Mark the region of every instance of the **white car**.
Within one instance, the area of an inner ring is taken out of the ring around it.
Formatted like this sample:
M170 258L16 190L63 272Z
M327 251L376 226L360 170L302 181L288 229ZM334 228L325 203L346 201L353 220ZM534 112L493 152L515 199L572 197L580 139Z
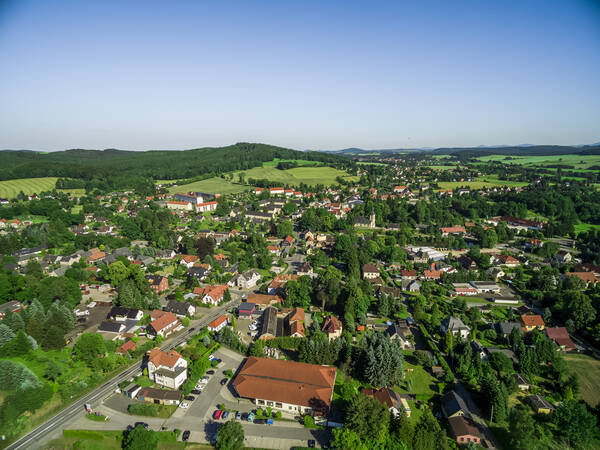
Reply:
M255 331L257 329L256 326L252 325L250 325L249 328L251 331Z
M185 402L179 404L179 408L185 409L189 408L189 403Z
M209 381L209 377L205 376L197 383L202 384L207 384Z

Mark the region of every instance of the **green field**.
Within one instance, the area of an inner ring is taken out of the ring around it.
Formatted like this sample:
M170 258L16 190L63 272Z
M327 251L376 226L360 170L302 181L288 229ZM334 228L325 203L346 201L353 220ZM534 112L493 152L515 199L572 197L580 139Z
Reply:
M481 162L498 161L508 164L515 164L520 165L542 167L548 165L556 165L554 164L574 166L577 169L589 169L589 166L600 165L600 155L573 155L528 156L487 155L477 158Z
M438 182L441 189L455 189L461 187L468 187L472 189L481 189L486 187L517 186L525 186L528 184L524 182L505 180L500 180L492 175L486 176L479 177L474 181Z
M52 190L55 186L58 179L57 177L47 177L43 178L28 178L0 181L0 197L12 199L12 198L16 198L20 191L22 191L27 195Z
M81 188L75 188L71 189L57 189L58 192L64 193L68 194L73 197L80 197L85 195L85 189Z
M586 232L591 230L600 229L600 225L585 223L580 223L582 224L578 224L574 225L574 229L576 234L578 234L582 232Z
M434 170L452 170L456 169L457 166L455 165L430 165L428 166L424 166Z
M590 406L595 407L600 401L600 361L584 354L566 354L564 358L570 368L577 374L579 385L579 397L587 402Z
M312 161L297 159L283 159L275 158L274 160L266 162L263 163L263 167L275 167L280 162L294 162L298 164L300 166L312 166L317 165L320 163L316 161Z
M285 170L279 170L274 167L256 167L248 170L235 172L234 179L237 179L239 173L244 172L246 181L251 178L258 179L267 179L274 182L279 182L283 184L296 185L303 183L310 185L314 185L321 184L325 185L336 184L335 178L340 176L349 181L358 181L358 177L351 176L344 171L325 166L312 167L301 167Z
M167 189L170 193L195 191L213 193L226 195L227 194L242 192L251 188L245 185L235 184L229 181L219 177L214 177L208 179L188 184L174 186Z

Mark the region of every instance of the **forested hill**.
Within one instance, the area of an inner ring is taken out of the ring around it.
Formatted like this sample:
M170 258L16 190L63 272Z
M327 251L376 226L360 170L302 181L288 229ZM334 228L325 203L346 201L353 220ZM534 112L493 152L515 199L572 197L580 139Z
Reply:
M275 158L312 160L334 165L348 164L349 160L341 156L318 152L304 152L258 143L238 143L227 147L213 148L203 148L181 151L124 151L111 149L107 150L85 150L77 149L48 153L43 153L28 151L0 151L0 180L36 177L47 177L51 176L86 180L119 177L166 179L188 178L211 173L217 174L235 170L243 170L258 166Z

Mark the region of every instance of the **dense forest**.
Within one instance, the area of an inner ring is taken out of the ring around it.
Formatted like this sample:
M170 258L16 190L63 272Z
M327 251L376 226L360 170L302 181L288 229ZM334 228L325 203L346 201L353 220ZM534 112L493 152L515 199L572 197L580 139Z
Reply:
M50 176L90 181L110 179L111 184L115 187L129 186L133 180L146 178L159 179L177 179L194 177L205 174L218 175L225 172L249 169L276 158L285 159L301 159L342 166L352 164L350 160L337 155L315 152L303 152L264 144L246 143L238 143L227 147L215 148L203 148L181 151L150 151L142 152L114 150L86 150L76 149L50 153L43 153L28 151L0 151L0 180Z

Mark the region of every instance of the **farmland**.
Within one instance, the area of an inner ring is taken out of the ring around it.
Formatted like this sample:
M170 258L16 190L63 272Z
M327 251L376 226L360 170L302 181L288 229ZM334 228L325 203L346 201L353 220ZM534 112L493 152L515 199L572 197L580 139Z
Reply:
M20 191L27 195L52 190L55 186L58 179L57 177L46 177L44 178L28 178L0 181L0 197L12 199L12 198L16 198Z
M532 156L517 156L495 155L488 155L477 158L481 162L498 161L508 164L514 164L528 166L543 167L549 165L559 165L572 166L576 169L581 170L585 170L595 165L600 165L600 155L583 155L570 154L566 155Z
M564 357L570 368L577 374L579 383L579 397L586 401L592 407L596 406L600 401L600 361L586 355L580 354L567 354Z
M214 193L223 195L242 192L251 188L250 187L233 183L225 179L218 177L214 177L204 180L182 185L173 186L168 189L169 193L182 192L188 192L193 191Z
M314 185L321 184L328 185L336 183L336 178L340 176L349 181L357 181L359 177L354 177L341 170L325 166L298 167L286 170L279 170L274 167L263 166L244 171L235 172L234 179L238 177L240 172L244 172L246 181L251 178L258 179L267 179L274 182L279 182L283 184L298 185L302 183L309 185Z
M441 189L455 189L461 187L468 187L472 189L478 189L490 187L497 187L508 186L512 187L517 186L525 186L528 184L524 182L513 181L509 180L501 180L492 176L485 176L479 177L473 181L464 181L442 182L438 183Z

